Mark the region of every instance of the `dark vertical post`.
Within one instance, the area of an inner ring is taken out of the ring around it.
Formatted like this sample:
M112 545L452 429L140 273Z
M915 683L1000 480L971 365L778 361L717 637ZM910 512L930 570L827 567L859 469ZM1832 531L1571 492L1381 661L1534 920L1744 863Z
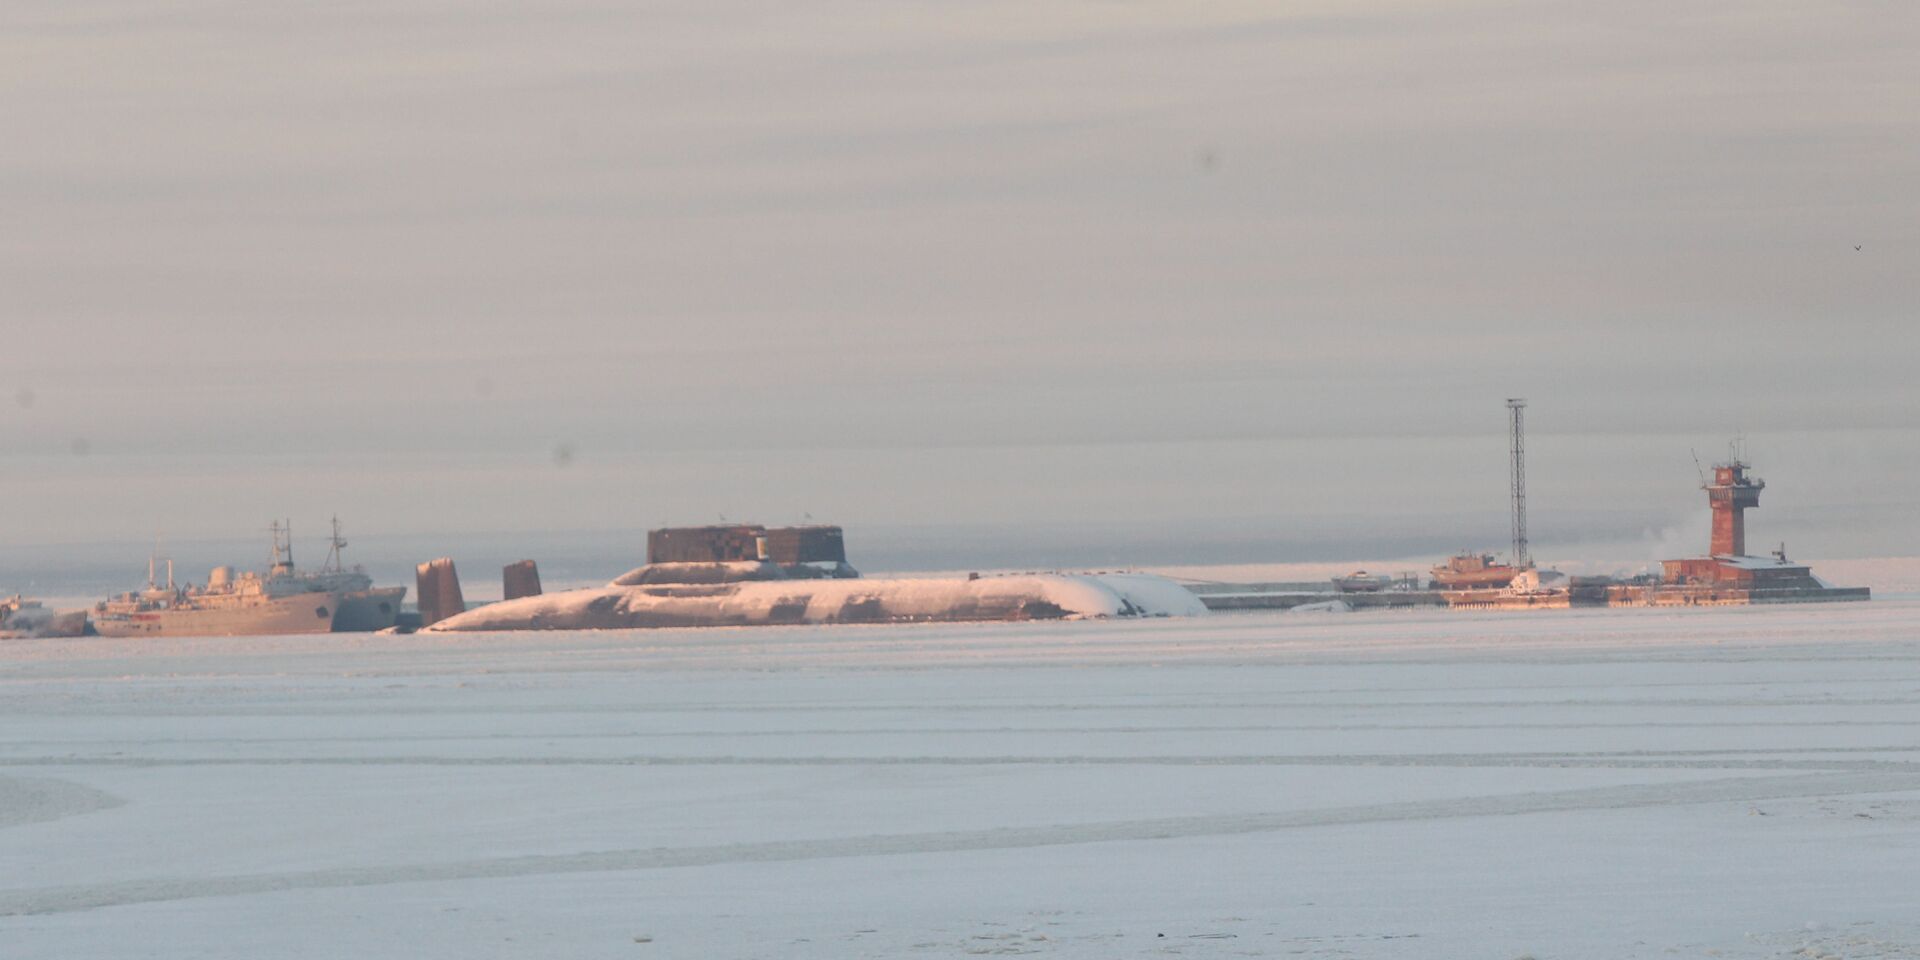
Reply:
M503 569L503 595L505 600L541 595L542 589L535 561L528 559L506 565Z
M465 605L453 560L443 557L417 566L417 594L422 626L427 626L464 611Z

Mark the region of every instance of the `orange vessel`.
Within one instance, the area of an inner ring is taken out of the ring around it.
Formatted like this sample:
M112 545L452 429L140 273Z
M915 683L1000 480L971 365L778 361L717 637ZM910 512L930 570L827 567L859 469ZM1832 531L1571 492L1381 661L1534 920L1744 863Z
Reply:
M1496 589L1506 587L1522 571L1511 565L1497 562L1492 554L1463 553L1450 558L1446 563L1432 567L1431 585L1433 589L1444 590Z

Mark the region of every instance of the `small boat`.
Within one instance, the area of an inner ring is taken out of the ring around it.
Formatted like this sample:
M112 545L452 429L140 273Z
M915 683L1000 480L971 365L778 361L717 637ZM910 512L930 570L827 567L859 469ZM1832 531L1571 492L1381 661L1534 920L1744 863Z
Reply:
M1364 570L1359 570L1344 576L1332 578L1332 584L1339 593L1368 593L1379 592L1389 587L1392 581L1388 578L1371 574Z
M55 611L44 606L41 602L16 595L0 602L0 639L14 639L81 636L86 630L86 611Z

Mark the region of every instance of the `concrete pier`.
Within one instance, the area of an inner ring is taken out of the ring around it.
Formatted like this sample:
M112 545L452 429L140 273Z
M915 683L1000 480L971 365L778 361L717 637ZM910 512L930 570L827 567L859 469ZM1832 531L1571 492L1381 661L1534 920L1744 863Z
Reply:
M1447 605L1440 591L1385 590L1370 592L1342 592L1334 590L1325 580L1304 582L1276 582L1240 584L1220 583L1184 584L1211 611L1285 610L1300 606L1339 600L1356 609L1430 607Z

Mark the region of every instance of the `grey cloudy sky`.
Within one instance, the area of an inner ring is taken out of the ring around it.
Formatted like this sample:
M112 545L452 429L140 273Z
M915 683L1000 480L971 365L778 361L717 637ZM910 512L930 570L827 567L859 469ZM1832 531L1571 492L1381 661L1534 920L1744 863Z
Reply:
M1743 430L1772 485L1762 514L1826 553L1914 552L1920 443L1912 385L1920 364L1920 16L1910 2L812 2L11 2L0 7L0 471L10 546L253 532L268 516L346 514L359 529L417 533L634 527L728 516L870 524L1261 525L1376 537L1398 529L1504 539L1503 397L1532 398L1537 525L1567 541L1656 530L1698 511L1688 453Z

